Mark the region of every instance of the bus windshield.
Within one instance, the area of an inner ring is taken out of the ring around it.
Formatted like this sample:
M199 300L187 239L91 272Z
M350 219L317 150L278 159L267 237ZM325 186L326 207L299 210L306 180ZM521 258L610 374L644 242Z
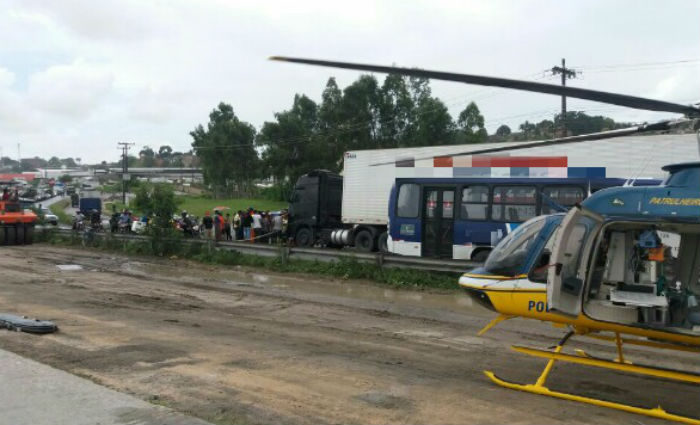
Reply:
M512 277L523 272L524 263L533 244L539 232L544 226L546 216L538 216L522 224L514 231L506 236L491 252L484 266L487 271L494 274Z

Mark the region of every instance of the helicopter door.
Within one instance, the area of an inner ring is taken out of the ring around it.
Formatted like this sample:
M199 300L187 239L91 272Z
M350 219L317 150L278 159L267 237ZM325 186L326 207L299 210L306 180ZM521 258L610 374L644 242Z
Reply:
M423 219L422 256L429 257L452 258L453 254L454 201L455 194L455 190L451 188L425 188L423 200Z
M566 315L577 316L581 313L582 300L586 278L586 266L594 235L602 223L602 217L590 211L576 207L571 209L562 221L552 247L552 266L549 270L547 286L547 301L549 309Z

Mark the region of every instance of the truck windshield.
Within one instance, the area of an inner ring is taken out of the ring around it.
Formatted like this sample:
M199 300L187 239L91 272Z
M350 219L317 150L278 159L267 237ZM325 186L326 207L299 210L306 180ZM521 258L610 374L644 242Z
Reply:
M494 274L512 277L524 272L524 263L528 256L530 250L540 230L544 227L546 216L540 216L532 219L522 224L514 231L506 236L494 249L490 254L484 266L487 271Z

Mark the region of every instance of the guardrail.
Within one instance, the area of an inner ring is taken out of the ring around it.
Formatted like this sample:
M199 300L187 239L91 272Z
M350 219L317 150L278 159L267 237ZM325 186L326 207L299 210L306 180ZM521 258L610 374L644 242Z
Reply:
M398 267L430 271L461 273L481 265L482 263L464 260L433 259L429 258L400 256L386 253L365 253L357 252L349 248L344 249L320 248L306 248L282 246L263 243L259 243L224 241L214 241L203 239L184 239L176 239L182 243L193 244L212 244L213 248L240 252L244 254L271 257L281 256L287 258L306 260L329 261L337 261L341 259L353 259L360 263L375 264L381 267ZM149 240L147 236L128 234L95 232L93 237L111 237L124 240ZM47 228L45 229L65 235L71 235L76 233L72 229L58 228Z

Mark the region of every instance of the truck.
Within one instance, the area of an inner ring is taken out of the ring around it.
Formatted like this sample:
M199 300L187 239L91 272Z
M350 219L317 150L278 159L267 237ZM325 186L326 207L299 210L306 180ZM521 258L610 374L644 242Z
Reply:
M459 155L482 148L513 146L512 151L501 155L526 158L557 156L566 157L567 167L574 168L600 167L605 177L626 178L661 178L657 171L666 163L680 162L697 154L697 142L694 134L674 135L662 134L647 136L632 136L591 141L581 145L550 146L525 149L517 149L518 142L438 146L348 151L343 155L343 170L340 174L321 169L311 171L298 179L289 201L288 235L299 247L319 245L333 247L351 246L360 251L388 251L391 240L388 235L390 193L397 180L403 178L418 178L427 181L472 176L485 171L491 176L510 178L513 171L510 167L472 163L473 159L482 160L482 156ZM536 176L550 177L553 167L541 167L530 171ZM673 143L673 149L667 148Z
M80 213L86 216L90 214L92 210L97 210L101 215L102 207L102 202L101 198L97 197L80 197L79 202L79 209Z

